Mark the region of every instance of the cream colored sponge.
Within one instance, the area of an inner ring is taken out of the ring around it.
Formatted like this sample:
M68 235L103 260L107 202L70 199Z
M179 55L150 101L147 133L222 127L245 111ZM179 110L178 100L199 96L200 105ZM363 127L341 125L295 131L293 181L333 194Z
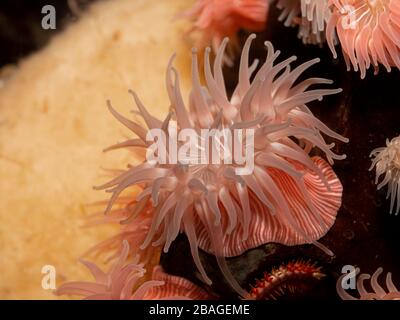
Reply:
M77 260L87 249L115 232L111 227L82 228L85 216L93 212L86 204L107 198L103 192L93 190L92 186L108 180L101 168L124 168L127 163L133 163L138 160L125 150L104 154L102 149L123 139L129 133L111 116L106 107L106 99L111 99L114 107L121 113L128 116L135 116L129 112L136 109L128 89L134 89L150 111L159 117L166 116L169 104L164 82L167 63L172 53L177 52L176 68L180 70L182 91L187 96L190 74L190 46L182 37L188 26L184 22L174 20L175 14L191 5L191 0L110 0L97 3L59 35L45 48L20 63L16 70L0 89L0 191L1 197L0 226L0 299L55 299L51 291L42 289L42 266L52 264L57 270L57 285L67 280L84 280L90 277L86 270Z

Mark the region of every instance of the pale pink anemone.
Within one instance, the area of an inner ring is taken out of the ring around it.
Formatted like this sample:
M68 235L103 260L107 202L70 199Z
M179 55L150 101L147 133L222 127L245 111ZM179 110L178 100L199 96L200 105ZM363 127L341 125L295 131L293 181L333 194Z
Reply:
M329 7L329 0L277 0L276 7L282 11L278 19L279 21L283 21L285 26L299 26L298 38L302 39L304 44L321 44L326 41L325 34L325 29L331 15L331 11Z
M55 293L57 295L65 295L80 296L88 300L149 300L172 299L184 299L203 300L212 298L207 292L185 279L164 273L162 267L157 266L153 269L152 280L146 281L142 280L146 271L141 263L139 265L135 259L128 260L130 249L127 241L122 241L123 248L120 255L108 272L104 272L95 264L88 261L80 260L90 271L96 282L90 282L78 281L65 283L58 288Z
M234 174L235 165L218 164L196 165L159 165L146 162L130 168L111 181L97 188L106 190L113 194L106 209L107 214L123 190L130 186L139 184L143 186L143 192L137 196L138 205L144 209L143 203L153 202L153 222L141 249L153 245L163 245L166 253L180 231L187 235L194 261L205 282L211 283L201 263L198 248L214 254L223 273L232 286L242 295L246 295L231 274L224 258L238 255L249 249L268 242L277 242L289 245L313 243L332 255L332 252L316 241L328 231L334 222L341 203L342 185L329 165L319 157L310 158L309 153L315 146L324 152L329 162L346 158L331 151L335 144L326 144L321 133L345 142L349 141L331 130L313 115L306 104L315 100L321 100L323 96L339 93L341 89L307 89L311 86L319 84L332 84L331 80L320 78L312 78L296 83L297 79L305 70L320 60L315 59L300 65L292 70L290 65L297 57L291 57L274 65L280 52L275 52L271 43L266 42L268 53L264 63L251 81L257 62L249 66L249 48L256 35L250 35L244 46L240 63L239 82L230 100L227 95L222 72L222 60L228 39L224 40L217 54L212 73L209 59L210 49L206 48L204 68L206 86L201 86L198 69L197 52L193 49L192 66L192 87L187 111L180 91L179 76L173 65L174 55L167 66L166 85L178 129L191 128L198 130L205 128L251 128L255 130L255 166L253 175L240 176ZM138 137L118 144L114 147L147 147L146 130L143 126L118 114L108 101L110 111L118 120L135 133ZM172 112L162 122L149 114L135 93L131 92L148 128L161 128L167 135L171 126Z
M198 0L193 7L186 11L181 16L194 20L194 25L191 31L195 31L200 33L200 42L196 45L203 47L211 45L215 51L216 51L225 37L235 38L237 32L242 29L255 32L264 30L267 18L269 6L269 0ZM228 58L227 62L230 62L229 57L233 55L232 51L226 58Z
M377 190L378 190L387 185L387 193L386 198L390 198L390 213L395 212L396 216L400 210L400 136L398 136L389 141L389 139L386 140L386 146L377 148L372 151L370 155L373 159L371 164L370 171L376 167L376 173L375 184L377 184ZM396 201L397 203L395 211L393 211ZM382 175L384 179L381 179Z
M326 34L328 45L336 58L337 55L334 44L335 30L342 48L343 54L349 71L352 65L355 71L360 70L361 78L365 78L366 70L372 66L377 70L380 63L390 72L392 66L400 67L400 1L396 0L330 0L333 14L331 16L328 23Z
M344 300L400 300L400 291L397 289L392 280L392 276L390 272L387 273L386 278L385 284L386 288L384 288L379 284L378 279L381 274L382 274L383 270L382 268L378 268L371 277L369 274L362 274L358 276L356 283L356 288L359 295L358 298L351 295L343 289L342 281L346 274L340 277L337 282L336 287L338 295ZM365 288L364 281L370 279L370 288ZM358 274L360 270L357 267L356 272Z

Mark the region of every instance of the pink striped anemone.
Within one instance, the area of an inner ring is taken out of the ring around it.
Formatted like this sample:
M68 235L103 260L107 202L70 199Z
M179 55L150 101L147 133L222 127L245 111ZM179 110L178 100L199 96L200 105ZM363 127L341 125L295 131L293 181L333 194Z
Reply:
M352 66L355 71L360 70L361 78L364 78L368 69L372 66L377 70L380 63L390 72L393 66L400 68L400 2L397 0L330 0L333 13L329 20L326 33L327 41L332 52L336 58L337 55L333 41L335 37L335 29L341 45L342 51L349 71Z
M250 35L243 48L239 71L239 81L232 97L228 99L222 72L222 60L228 39L224 39L215 59L212 73L209 56L211 50L206 48L204 65L205 87L200 82L196 49L192 54L192 89L189 100L189 110L185 107L179 85L179 76L172 64L174 56L167 66L166 85L178 129L191 128L198 130L205 128L254 128L254 156L255 166L253 174L240 177L234 173L235 165L219 164L195 165L151 164L147 162L129 168L121 175L96 189L105 189L112 194L105 213L108 213L123 190L131 185L142 184L143 190L137 198L139 208L150 200L153 206L153 220L142 249L152 245L162 245L166 253L179 232L184 232L188 238L193 259L205 282L211 284L200 260L198 248L214 254L223 273L231 285L243 296L247 294L239 286L229 270L224 257L237 256L247 250L268 242L277 242L289 245L313 243L329 254L333 253L317 241L331 228L341 203L342 186L329 164L318 157L310 158L309 154L314 147L320 149L332 165L334 159L344 159L345 155L337 155L332 150L334 143L326 144L322 134L345 142L349 141L330 129L315 117L307 106L310 101L322 100L324 96L339 93L341 89L309 89L310 86L333 83L324 78L312 78L298 82L299 75L320 60L316 59L304 63L293 69L290 65L297 57L291 57L279 63L275 62L280 53L274 50L271 43L265 42L268 52L264 63L252 78L258 62L249 65L249 48L256 35ZM138 137L118 144L111 148L130 147L147 147L146 130L143 126L122 116L108 103L110 111L118 120L135 133ZM136 95L132 92L140 112L148 128L162 128L167 134L171 125L172 112L163 122L150 115Z
M164 273L161 267L157 266L153 269L152 280L144 281L143 278L146 271L141 264L137 264L137 259L128 260L130 249L127 241L123 241L122 245L123 247L120 255L108 272L104 272L95 264L89 261L81 260L82 263L88 268L96 282L86 282L80 281L72 282L68 282L60 286L56 291L56 295L67 295L80 296L87 300L149 300L172 299L183 299L204 300L212 297L202 289L185 279Z
M193 7L180 15L195 21L192 30L200 33L200 42L198 46L203 47L211 45L216 52L222 41L225 37L236 38L236 33L241 29L249 31L256 32L264 30L267 18L269 6L269 0L198 0ZM229 58L233 56L233 49L226 57L226 62L231 62Z
M397 289L392 280L392 276L390 272L387 273L385 283L386 289L381 286L378 281L379 276L382 274L383 270L382 268L378 268L371 277L369 274L362 274L358 276L356 284L356 288L359 294L359 298L353 296L348 293L344 290L342 285L342 281L346 274L340 277L337 282L336 287L338 295L344 300L400 300L400 291ZM364 285L364 281L370 279L370 289L366 289ZM357 267L356 271L357 275L361 270Z

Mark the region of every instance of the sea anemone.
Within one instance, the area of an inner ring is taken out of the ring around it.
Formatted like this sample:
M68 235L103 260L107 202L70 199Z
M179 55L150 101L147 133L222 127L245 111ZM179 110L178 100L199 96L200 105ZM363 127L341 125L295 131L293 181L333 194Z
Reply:
M96 282L70 282L62 285L55 291L56 295L74 295L81 296L87 300L143 300L176 299L191 299L200 300L210 298L210 295L202 289L185 279L165 274L160 266L156 266L153 271L152 280L148 281L143 281L143 277L146 271L141 263L139 265L135 259L129 262L128 257L130 251L128 241L122 241L123 248L120 255L113 265L107 273L103 272L98 266L91 262L83 260L80 261L89 269Z
M331 0L331 6L332 14L329 20L326 32L327 41L335 59L337 56L334 43L335 35L335 30L340 42L346 63L349 71L352 65L355 71L360 70L361 78L365 77L367 69L372 65L378 70L379 63L384 65L389 73L393 65L400 69L400 2L397 0Z
M198 0L193 7L182 14L181 17L186 17L195 21L192 30L201 33L200 42L196 45L203 47L211 45L216 52L222 41L225 37L236 38L236 33L242 29L254 32L262 31L265 27L269 6L269 0L264 0ZM227 62L231 62L228 57L232 56L233 52L227 55Z
M176 121L172 121L172 111L163 122L150 115L135 93L131 92L148 129L160 128L168 135L178 135L173 129L181 131L190 128L199 133L201 129L220 128L254 130L254 169L252 174L236 175L237 164L159 164L146 161L137 166L131 167L122 174L96 189L105 189L112 194L105 213L108 213L123 190L130 186L139 184L143 185L143 192L136 198L140 202L152 201L154 219L141 249L153 244L163 246L166 253L179 232L184 232L188 238L195 263L206 282L211 283L201 263L198 251L199 247L215 255L222 271L233 287L241 294L246 294L238 285L228 269L224 257L239 255L246 250L271 241L290 245L313 243L332 255L332 252L316 241L328 231L334 222L341 203L342 186L330 166L319 157L310 158L309 154L313 147L319 148L331 163L346 156L335 154L332 150L334 143L327 145L321 133L347 143L347 139L332 131L312 114L306 104L315 100L321 100L323 96L339 93L341 89L307 89L311 86L319 84L331 84L330 79L312 78L298 82L298 78L305 70L320 60L315 59L300 65L292 70L290 65L297 57L291 57L275 65L279 52L275 52L271 43L266 42L268 52L265 62L251 80L256 64L249 65L249 48L256 35L251 35L245 43L240 64L238 84L231 98L227 97L222 70L222 59L228 39L224 39L216 57L212 74L209 56L211 48L206 48L204 67L206 86L201 86L198 69L197 50L192 51L192 89L189 100L189 110L185 108L179 85L179 75L172 65L174 56L167 66L166 86ZM116 118L140 138L118 143L115 147L149 147L145 128L139 124L123 117L108 103L109 109ZM243 150L247 148L247 141L244 136L240 143Z
M343 288L342 282L346 274L342 275L338 280L336 286L337 292L343 300L400 300L400 293L393 283L392 276L390 272L387 273L386 280L386 290L380 286L378 282L378 278L383 271L383 268L378 268L372 276L372 277L368 274L363 274L359 275L356 284L356 288L359 295L359 299L353 296L346 292ZM369 290L364 287L364 280L368 280L366 279L371 279L370 286L372 290ZM357 267L356 272L358 274L360 270Z
M80 261L89 269L96 282L71 282L61 285L56 292L57 295L77 295L82 296L86 299L95 300L118 300L141 299L145 293L150 287L164 285L159 281L153 281L147 282L140 286L135 294L133 294L133 288L137 285L139 280L144 276L145 270L142 265L138 264L137 261L127 262L129 254L129 244L124 240L122 253L107 273L103 272L98 266L91 262L83 260Z
M394 138L390 141L386 139L386 147L377 148L372 151L370 156L373 157L371 166L369 170L371 170L376 166L376 174L375 185L378 183L377 189L379 190L386 185L388 185L387 196L387 200L390 196L390 213L393 213L394 203L397 202L395 213L397 215L400 209L400 136ZM383 173L385 175L383 180L378 184L380 177Z
M325 42L325 31L326 25L329 20L331 13L329 6L329 0L278 0L276 5L278 9L283 10L278 18L279 21L284 21L284 25L288 27L298 25L299 27L298 37L302 40L304 44L321 44Z
M299 261L290 262L286 264L282 264L279 268L275 268L270 272L265 272L263 278L257 281L251 289L249 298L257 300L275 300L284 295L298 293L295 291L302 291L307 284L313 285L312 284L320 281L325 275L321 270L321 268L307 261L303 261L299 260Z

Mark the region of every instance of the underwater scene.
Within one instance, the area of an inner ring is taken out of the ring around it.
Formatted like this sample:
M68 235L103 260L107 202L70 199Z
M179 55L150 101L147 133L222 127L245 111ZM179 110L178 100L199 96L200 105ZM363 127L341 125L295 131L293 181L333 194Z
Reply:
M0 190L2 205L0 216L0 300L215 300L239 302L254 300L299 301L400 300L400 0L76 0L46 1L0 0ZM166 310L156 309L155 314L168 314Z

